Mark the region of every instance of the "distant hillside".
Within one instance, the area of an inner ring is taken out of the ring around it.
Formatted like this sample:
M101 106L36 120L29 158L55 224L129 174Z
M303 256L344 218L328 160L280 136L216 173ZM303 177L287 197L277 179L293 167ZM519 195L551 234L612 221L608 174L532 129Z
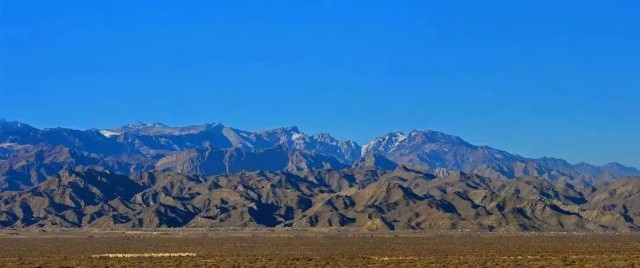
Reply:
M602 166L596 166L584 163L573 165L564 160L547 157L536 159L528 158L490 147L473 145L458 137L434 131L413 131L408 134L397 132L380 137L363 146L361 155L378 154L384 156L395 162L416 169L430 169L443 168L463 171L488 177L509 179L524 176L537 176L553 181L586 182L592 184L597 184L631 176L640 176L640 170L616 163L612 163Z

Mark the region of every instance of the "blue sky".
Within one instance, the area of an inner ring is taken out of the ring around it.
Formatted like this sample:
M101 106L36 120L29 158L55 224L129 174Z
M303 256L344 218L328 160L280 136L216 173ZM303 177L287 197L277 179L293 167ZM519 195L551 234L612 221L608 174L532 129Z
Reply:
M27 1L9 0L0 2L1 43L0 56L0 118L23 121L39 127L108 128L137 121L159 122L175 125L215 122L250 130L297 124L305 133L325 132L362 142L394 130L432 129L458 135L473 143L489 145L530 157L551 156L599 164L615 161L640 167L640 24L639 1L207 1Z

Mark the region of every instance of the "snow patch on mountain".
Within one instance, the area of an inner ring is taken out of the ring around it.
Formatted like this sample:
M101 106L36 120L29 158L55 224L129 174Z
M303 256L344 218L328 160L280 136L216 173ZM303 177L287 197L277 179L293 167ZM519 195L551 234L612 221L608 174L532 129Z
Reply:
M292 133L291 139L294 141L300 140L304 140L306 138L304 134L300 133L294 133L293 135Z
M120 133L110 130L104 129L99 131L102 135L108 138L111 138L109 137L120 135Z

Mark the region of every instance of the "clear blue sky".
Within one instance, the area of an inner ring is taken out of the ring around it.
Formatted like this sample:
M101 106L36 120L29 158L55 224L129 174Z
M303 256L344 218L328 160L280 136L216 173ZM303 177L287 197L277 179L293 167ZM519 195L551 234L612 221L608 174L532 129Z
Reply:
M432 129L458 135L471 142L488 145L531 157L552 156L601 164L612 160L640 167L640 1L340 1L52 1L0 0L1 43L0 118L23 121L39 127L108 128L136 121L158 121L174 125L214 122L251 130L295 124L308 134L321 131L362 142L394 130Z

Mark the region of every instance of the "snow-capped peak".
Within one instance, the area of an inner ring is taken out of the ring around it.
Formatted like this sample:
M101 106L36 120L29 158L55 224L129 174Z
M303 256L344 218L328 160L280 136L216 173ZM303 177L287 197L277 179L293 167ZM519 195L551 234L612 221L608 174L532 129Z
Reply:
M386 135L375 139L362 147L361 152L361 157L369 154L382 151L386 152L390 151L394 149L402 142L407 139L407 135L401 132L393 132L395 133L390 133Z

